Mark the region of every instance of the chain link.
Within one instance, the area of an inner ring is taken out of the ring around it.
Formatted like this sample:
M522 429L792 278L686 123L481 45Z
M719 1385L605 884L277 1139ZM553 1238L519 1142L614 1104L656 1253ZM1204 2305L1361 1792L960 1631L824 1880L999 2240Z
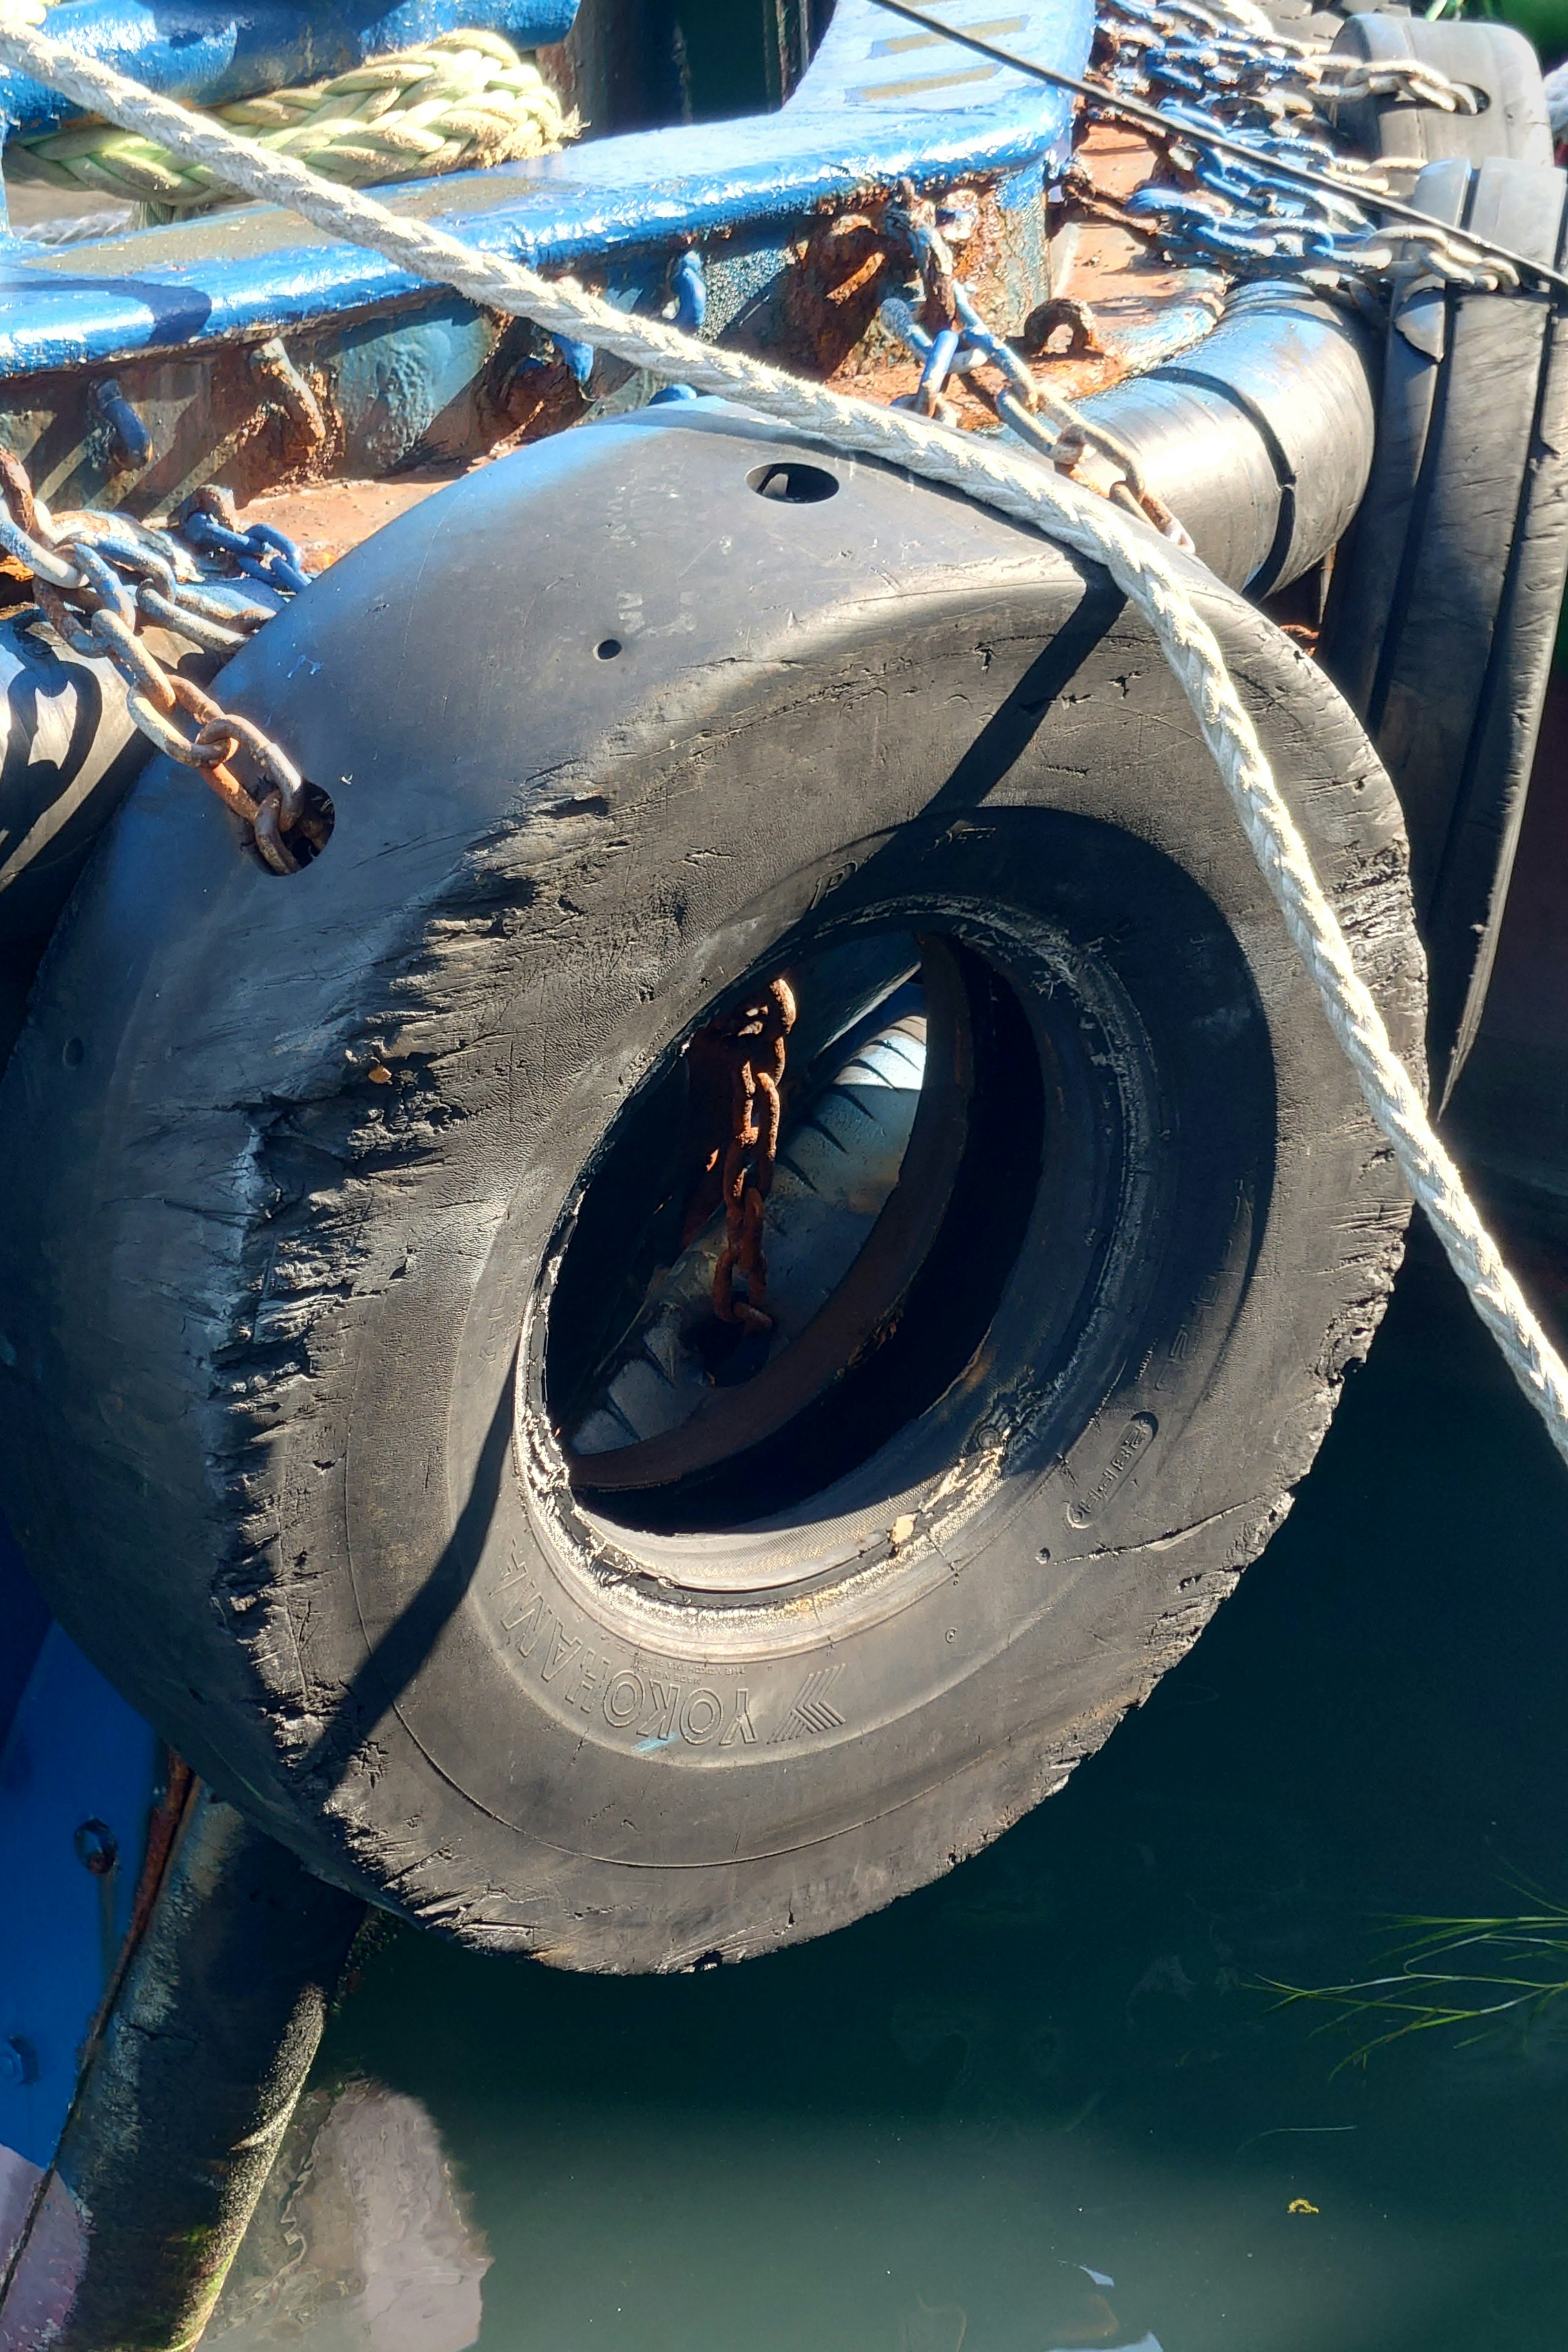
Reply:
M1346 152L1328 110L1362 99L1392 96L1451 112L1476 112L1477 94L1418 58L1368 61L1331 54L1325 43L1297 41L1201 0L1100 0L1094 61L1112 115L1117 94L1155 104L1177 133L1167 142L1166 159L1184 186L1151 181L1113 212L1165 246L1219 264L1236 277L1296 272L1322 286L1382 279L1394 271L1417 269L1461 288L1494 289L1517 286L1517 271L1457 233L1384 221L1362 199L1392 193L1384 170ZM1325 173L1344 189L1342 199L1273 173L1274 163ZM1219 130L1257 154L1256 166L1205 148L1201 134Z
M1112 116L1118 93L1157 103L1169 128L1165 157L1179 184L1152 179L1121 204L1103 197L1079 163L1068 168L1063 190L1163 245L1219 265L1230 278L1289 273L1365 300L1368 284L1415 269L1462 288L1494 289L1518 285L1510 265L1446 229L1382 221L1366 199L1392 193L1383 169L1345 151L1327 109L1389 94L1453 112L1475 112L1477 94L1418 59L1370 62L1330 54L1325 44L1286 37L1242 0L1100 0L1094 58ZM955 189L939 201L920 198L908 180L883 213L884 228L907 240L916 266L913 284L881 303L881 322L922 362L919 386L898 403L952 427L961 420L946 387L962 378L1009 429L1064 472L1152 522L1169 539L1190 549L1188 535L1143 478L1135 452L1122 439L1047 389L1012 344L987 327L970 287L957 276L951 247L972 234L978 208L972 192ZM1296 165L1329 174L1336 188L1310 191L1274 168ZM1219 127L1257 161L1214 153L1200 135ZM1079 468L1091 451L1101 463L1087 477Z
M174 512L172 520L189 544L199 552L229 558L241 572L286 594L298 593L310 583L298 548L285 536L265 523L255 523L243 531L239 529L229 492L210 485L194 491Z
M258 726L224 709L208 692L160 660L142 632L149 623L181 635L201 650L226 656L239 647L273 614L270 606L212 595L192 550L229 559L273 590L292 593L308 583L299 550L266 524L241 530L227 492L203 489L178 510L170 531L117 514L85 512L55 520L37 498L22 463L0 449L0 550L30 576L38 610L58 637L75 653L109 658L128 686L127 710L137 728L159 750L195 771L252 832L258 854L274 872L287 875L301 868L300 843L321 848L327 831L296 768ZM244 751L259 787L247 788L229 763Z
M708 1024L694 1035L689 1052L694 1093L700 1106L723 1104L724 1137L709 1150L687 1213L682 1246L689 1246L721 1202L725 1212L726 1239L712 1276L711 1301L717 1318L759 1335L771 1332L774 1324L767 1309L767 1269L763 1240L765 1207L776 1164L787 1039L796 1018L795 998L782 976L771 982L733 1013ZM744 1296L737 1294L736 1276L744 1277Z
M1143 477L1139 457L1129 443L1048 389L1011 343L985 323L971 287L957 276L951 246L971 235L979 214L975 198L966 190L952 191L938 202L919 198L910 182L901 183L900 202L884 207L883 227L908 239L919 284L902 296L890 296L879 306L882 323L922 360L922 375L914 394L893 402L952 426L959 415L944 390L950 380L962 377L1014 434L1049 459L1053 466L1152 523L1164 536L1190 553L1194 542ZM1079 469L1089 449L1107 463L1109 481L1084 476ZM991 371L1000 382L987 383L984 371Z

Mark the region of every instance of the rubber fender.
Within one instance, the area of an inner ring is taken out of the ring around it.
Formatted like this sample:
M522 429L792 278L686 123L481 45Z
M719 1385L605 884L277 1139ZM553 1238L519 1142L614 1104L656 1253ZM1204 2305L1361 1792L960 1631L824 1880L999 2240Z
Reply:
M37 2206L0 2289L0 2346L4 2352L103 2352L106 2347L194 2346L215 2304L315 2053L348 1950L365 1916L359 1903L302 1873L297 1861L205 1791L195 1794L168 1869L111 2007L89 2039L76 2098Z
M0 1062L11 1048L33 970L91 847L151 752L129 711L127 684L110 661L70 650L30 607L0 622L0 691L4 696L0 745ZM152 625L142 632L144 643L164 667L199 684L209 683L222 658L195 649L183 637ZM266 587L247 581L243 599L235 584L215 580L206 588L220 599L274 604L279 601Z
M1348 528L1361 502L1373 467L1381 336L1364 315L1285 281L1247 287L1230 304L1221 323L1194 351L1146 375L1131 379L1084 403L1085 413L1121 433L1138 452L1149 479L1192 535L1200 556L1221 580L1259 596L1288 583L1322 560Z
M1456 292L1419 280L1400 294L1390 321L1375 467L1361 515L1335 569L1319 656L1372 733L1399 792L1410 835L1413 885L1430 968L1429 1059L1438 1100L1451 1088L1477 1032L1501 922L1568 573L1568 322L1544 295ZM1535 163L1495 157L1473 168L1456 159L1428 164L1415 186L1423 208L1562 268L1565 250L1564 174Z
M24 620L0 622L0 691L4 696L4 743L0 752L0 949L47 937L99 832L115 809L149 750L128 714L126 685L110 662L69 652L40 629L36 612ZM158 631L148 631L149 641L173 664L187 650ZM7 1050L14 1027L0 1037L0 1052Z
M0 1236L0 1496L58 1614L215 1787L324 1876L469 1945L595 1970L692 1969L822 1934L941 1873L1055 1789L1189 1644L1279 1518L1381 1311L1409 1206L1158 644L1105 576L985 508L702 403L557 436L456 483L353 551L234 658L225 684L336 803L327 848L287 880L244 854L233 822L163 761L140 777L62 921L0 1094L0 1152L28 1170ZM570 1405L676 1248L711 1138L690 1053L773 974L791 973L803 1019L846 946L900 939L925 991L927 1072L903 1165L826 1317L710 1393L746 1432L805 1360L816 1385L731 1453L618 1492L569 1454ZM1193 563L1188 572L1401 1053L1417 1053L1424 1003L1396 802L1361 730L1320 671L1258 612Z
M1447 157L1476 163L1499 155L1545 167L1553 162L1553 148L1539 61L1531 43L1512 26L1492 21L1428 20L1425 16L1369 12L1351 16L1333 43L1333 53L1378 61L1414 58L1478 92L1485 101L1478 113L1452 112L1405 98L1381 97L1355 100L1332 110L1338 124L1363 153L1417 166Z

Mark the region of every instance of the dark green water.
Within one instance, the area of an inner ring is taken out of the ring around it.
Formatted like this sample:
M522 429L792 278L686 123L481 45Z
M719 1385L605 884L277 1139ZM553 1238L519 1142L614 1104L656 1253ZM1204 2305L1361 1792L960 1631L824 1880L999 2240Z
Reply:
M1321 1983L1367 1972L1383 1948L1382 1914L1510 1910L1510 1872L1568 1897L1567 1482L1446 1273L1413 1267L1288 1525L1185 1663L1057 1800L947 1880L838 1937L766 1961L679 1980L603 1981L472 1958L399 1932L375 1956L323 2051L322 2084L360 2075L423 2104L458 2186L471 2297L483 2254L483 2352L1038 2352L1094 2343L1215 2352L1559 2352L1568 2341L1568 2007L1475 2045L1436 2032L1336 2074L1345 2043L1312 2035L1313 2013L1274 2009L1259 1979ZM464 2342L461 2299L416 2323L390 2287L374 2318L374 2256L332 2254L320 2226L310 2307L255 2319L234 2343L441 2352Z

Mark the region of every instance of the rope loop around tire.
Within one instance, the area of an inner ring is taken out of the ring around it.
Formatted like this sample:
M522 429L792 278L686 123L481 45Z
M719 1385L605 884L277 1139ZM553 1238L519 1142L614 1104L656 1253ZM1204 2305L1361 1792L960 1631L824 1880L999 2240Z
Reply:
M1568 1464L1568 1369L1528 1305L1427 1116L1421 1091L1399 1059L1275 780L1214 635L1194 604L1187 567L1150 528L1047 469L914 415L837 394L737 352L721 350L659 320L629 316L567 278L554 281L324 178L293 157L264 147L150 90L102 62L77 54L25 22L34 0L7 0L0 15L0 60L251 197L291 208L328 234L384 255L403 270L574 341L599 346L660 378L743 404L840 451L879 458L989 505L1104 569L1149 623L1192 709L1260 868L1377 1125L1460 1280L1564 1462Z

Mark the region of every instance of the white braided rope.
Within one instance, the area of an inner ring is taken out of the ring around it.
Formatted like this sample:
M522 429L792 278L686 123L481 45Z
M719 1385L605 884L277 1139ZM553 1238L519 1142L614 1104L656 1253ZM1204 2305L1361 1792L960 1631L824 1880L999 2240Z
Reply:
M1256 857L1376 1122L1473 1303L1568 1462L1568 1370L1537 1321L1482 1223L1366 988L1229 676L1220 646L1197 611L1169 551L1152 530L1046 469L904 412L839 395L736 352L721 351L655 320L633 319L566 279L551 282L526 268L469 248L444 232L321 178L290 158L266 151L30 28L0 0L0 59L259 199L291 208L330 234L380 253L412 276L455 288L478 304L532 320L548 331L601 347L653 373L739 403L837 446L886 460L1003 511L1102 566L1150 625L1195 715Z

